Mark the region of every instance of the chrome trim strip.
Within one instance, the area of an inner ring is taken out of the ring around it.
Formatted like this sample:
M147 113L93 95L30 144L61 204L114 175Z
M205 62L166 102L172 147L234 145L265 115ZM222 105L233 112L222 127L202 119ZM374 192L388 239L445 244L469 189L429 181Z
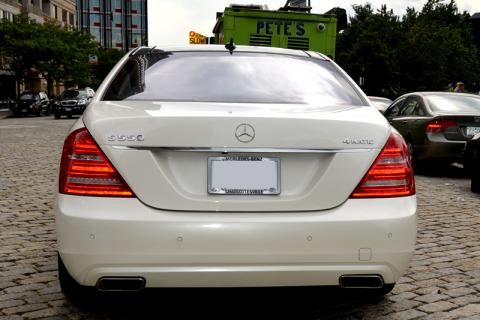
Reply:
M231 147L142 147L144 146L139 147L123 146L113 145L111 148L121 150L140 150L161 151L165 152L169 151L174 152L195 152L218 153L358 153L371 151L372 149L363 148L341 149L314 149L292 148L253 148Z

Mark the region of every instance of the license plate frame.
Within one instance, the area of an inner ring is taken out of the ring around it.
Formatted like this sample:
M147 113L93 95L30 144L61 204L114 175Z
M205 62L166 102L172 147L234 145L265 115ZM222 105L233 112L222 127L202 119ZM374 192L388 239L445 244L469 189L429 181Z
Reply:
M217 195L242 195L246 196L279 195L281 192L281 162L280 158L272 157L250 156L224 156L220 157L209 157L207 169L207 190L208 194ZM269 181L259 181L266 177ZM252 184L258 186L252 188ZM267 184L262 186L260 184Z

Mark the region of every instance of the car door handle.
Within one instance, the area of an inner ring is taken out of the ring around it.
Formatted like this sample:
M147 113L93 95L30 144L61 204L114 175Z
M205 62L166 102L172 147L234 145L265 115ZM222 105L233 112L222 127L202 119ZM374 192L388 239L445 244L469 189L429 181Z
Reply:
M399 122L404 125L408 123L408 121L404 120Z

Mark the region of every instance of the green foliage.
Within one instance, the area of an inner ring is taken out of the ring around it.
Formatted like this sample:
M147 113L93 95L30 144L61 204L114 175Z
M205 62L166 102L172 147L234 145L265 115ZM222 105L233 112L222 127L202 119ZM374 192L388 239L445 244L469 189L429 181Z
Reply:
M98 58L99 63L93 67L93 71L95 76L90 86L95 88L99 86L101 82L108 74L113 67L123 56L125 52L115 49L111 49L99 48L96 54Z
M91 36L64 29L53 22L42 24L29 20L25 13L15 18L14 22L4 20L0 22L0 55L6 57L11 70L18 81L28 76L29 72L36 69L47 79L49 94L54 80L63 82L68 86L79 85L80 87L89 86L96 88L105 75L105 69L110 69L114 64L114 60L118 60L124 53L120 51L113 53L109 50L101 49ZM99 58L99 64L95 66L88 65L88 58L89 54L97 54Z
M421 11L417 12L411 8L407 9L407 13L400 19L384 6L375 13L369 4L361 6L354 6L355 16L351 18L350 24L338 38L337 61L357 82L360 77L365 77L364 89L367 94L394 97L406 92L428 90L445 90L449 84L461 81L473 90L480 80L479 71L478 53L473 41L472 31L468 22L469 14L459 13L454 0L447 3L442 0L428 0Z

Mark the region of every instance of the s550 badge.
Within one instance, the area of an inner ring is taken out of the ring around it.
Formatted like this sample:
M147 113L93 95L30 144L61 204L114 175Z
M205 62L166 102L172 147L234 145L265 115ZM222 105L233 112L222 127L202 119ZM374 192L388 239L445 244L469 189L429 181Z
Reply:
M374 144L374 140L372 139L357 139L345 138L342 142L342 143L347 144L354 144L356 145L361 144L372 145Z
M107 137L107 140L110 141L121 141L119 142L126 141L144 141L144 137L142 134L136 135L125 135L121 134L119 135L111 135Z

